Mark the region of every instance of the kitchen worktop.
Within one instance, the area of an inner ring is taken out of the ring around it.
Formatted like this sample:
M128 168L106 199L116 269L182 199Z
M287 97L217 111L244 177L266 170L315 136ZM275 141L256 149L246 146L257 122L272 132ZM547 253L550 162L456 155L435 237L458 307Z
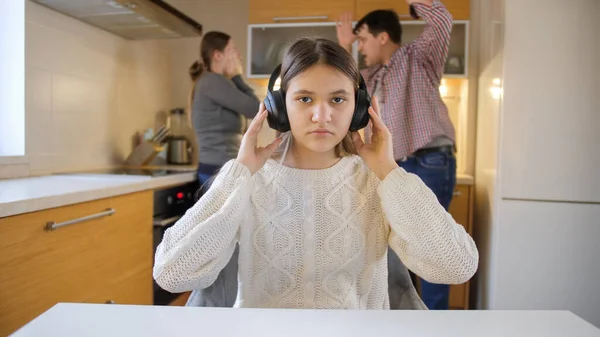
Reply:
M190 167L178 167L181 173L159 176L105 174L83 173L64 174L4 180L0 180L0 218L30 212L116 196L145 190L149 190L191 182L197 179L195 169Z
M62 206L146 190L187 183L196 180L196 170L194 166L161 166L159 167L144 167L144 169L166 169L174 171L181 171L181 173L154 177L149 176L85 173L64 174L4 180L0 180L0 218L30 212ZM457 184L473 185L473 177L465 174L457 174Z
M474 184L474 180L473 176L467 174L461 173L457 173L456 178L456 184L459 185L472 185Z
M208 336L250 336L273 337L277 336L296 337L304 336L319 337L412 336L416 337L451 336L469 337L473 336L500 337L600 337L600 330L569 311L531 311L451 310L447 311L395 310L335 310L243 309L196 307L148 306L92 304L75 304L59 303L16 332L12 337L45 336L77 337L82 336L106 337L111 336L169 336L173 337Z

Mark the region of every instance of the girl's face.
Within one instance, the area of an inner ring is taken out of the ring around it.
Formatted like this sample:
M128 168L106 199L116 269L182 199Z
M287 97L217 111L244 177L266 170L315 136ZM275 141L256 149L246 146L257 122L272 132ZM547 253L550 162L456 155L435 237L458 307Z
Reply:
M325 65L318 64L309 68L289 81L286 93L286 106L292 134L296 146L300 146L313 152L324 153L331 151L335 151L335 147L341 142L348 132L354 111L355 103L355 92L354 83L340 71Z

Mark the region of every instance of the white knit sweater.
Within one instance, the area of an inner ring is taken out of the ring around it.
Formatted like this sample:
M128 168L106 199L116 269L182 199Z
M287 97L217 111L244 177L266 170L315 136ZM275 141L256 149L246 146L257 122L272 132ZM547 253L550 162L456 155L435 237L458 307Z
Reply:
M174 293L204 288L212 284L231 257L237 241L240 245L237 307L298 308L389 309L387 278L387 249L388 243L407 267L424 279L434 283L454 284L466 282L475 272L478 264L478 251L472 239L438 202L435 196L418 177L398 167L381 182L358 156L347 156L330 168L321 170L305 170L286 167L271 159L253 177L243 164L233 160L224 166L208 192L172 227L166 231L162 242L157 248L153 276L161 287Z

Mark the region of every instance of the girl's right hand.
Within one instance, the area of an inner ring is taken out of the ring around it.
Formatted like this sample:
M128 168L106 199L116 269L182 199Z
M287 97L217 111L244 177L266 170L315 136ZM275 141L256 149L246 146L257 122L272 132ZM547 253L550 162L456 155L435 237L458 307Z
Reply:
M279 136L266 147L257 147L258 135L263 126L263 123L266 118L268 113L262 101L260 104L258 113L251 123L241 142L240 149L238 153L237 160L248 168L253 175L264 166L266 162L277 148L281 142L281 138Z

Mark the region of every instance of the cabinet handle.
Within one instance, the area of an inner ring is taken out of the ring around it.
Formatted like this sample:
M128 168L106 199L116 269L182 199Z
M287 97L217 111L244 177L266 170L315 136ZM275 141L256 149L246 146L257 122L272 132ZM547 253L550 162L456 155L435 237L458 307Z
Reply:
M461 191L454 191L453 194L453 196L460 196L461 195Z
M156 227L165 227L170 224L175 222L181 218L183 216L175 216L173 217L161 220L154 220L153 222L153 226Z
M116 210L111 208L109 208L102 212L95 214L63 222L59 223L52 221L47 222L45 228L48 231L52 231L62 227L83 222L104 217L109 216L115 214Z
M301 20L320 20L318 19L324 20L328 19L328 16L296 16L294 17L275 17L274 16L273 21L282 21Z
M117 303L113 300L108 300L104 303L107 304L114 304Z

